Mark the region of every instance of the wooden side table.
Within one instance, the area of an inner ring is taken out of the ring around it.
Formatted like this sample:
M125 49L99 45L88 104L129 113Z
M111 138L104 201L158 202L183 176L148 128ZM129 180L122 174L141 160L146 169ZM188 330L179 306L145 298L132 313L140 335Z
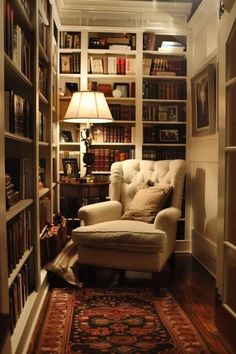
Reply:
M109 181L100 181L98 182L90 183L72 182L74 183L60 182L60 191L61 213L66 217L73 218L77 216L78 209L83 205L89 204L97 202L105 201L108 195Z

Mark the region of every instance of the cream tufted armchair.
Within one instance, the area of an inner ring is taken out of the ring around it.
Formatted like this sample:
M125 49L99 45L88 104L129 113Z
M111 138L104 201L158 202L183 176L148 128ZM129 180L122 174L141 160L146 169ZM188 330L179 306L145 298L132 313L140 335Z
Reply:
M166 262L173 253L175 249L177 221L181 214L181 207L185 173L185 160L171 160L153 161L132 159L119 162L115 162L111 167L109 195L110 201L83 206L79 209L78 216L85 225L72 230L72 241L78 245L78 255L79 263L126 270L151 272L156 275L160 272Z

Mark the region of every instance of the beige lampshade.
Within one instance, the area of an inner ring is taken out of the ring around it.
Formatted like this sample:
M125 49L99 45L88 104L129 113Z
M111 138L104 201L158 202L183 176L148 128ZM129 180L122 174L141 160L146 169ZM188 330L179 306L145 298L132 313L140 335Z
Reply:
M64 121L74 123L88 123L86 122L95 123L102 123L111 122L113 119L111 113L104 95L102 92L83 91L73 93L72 97L65 115Z

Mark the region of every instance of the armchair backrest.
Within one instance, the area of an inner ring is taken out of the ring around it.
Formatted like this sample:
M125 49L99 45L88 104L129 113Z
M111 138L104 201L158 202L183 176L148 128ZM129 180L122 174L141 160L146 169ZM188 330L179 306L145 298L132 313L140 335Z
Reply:
M149 179L155 183L169 183L173 188L173 192L171 202L171 206L181 208L185 173L185 161L180 159L172 160L162 160L156 161L146 160L131 159L113 163L111 167L109 194L110 199L120 201L123 206L123 211L126 211L137 190L137 185L142 182L146 183Z

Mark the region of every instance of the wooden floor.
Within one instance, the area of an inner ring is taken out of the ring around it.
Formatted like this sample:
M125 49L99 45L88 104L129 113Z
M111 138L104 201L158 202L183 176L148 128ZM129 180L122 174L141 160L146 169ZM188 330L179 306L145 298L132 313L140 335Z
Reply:
M215 284L215 279L190 255L186 254L182 255L174 255L174 266L167 265L161 274L160 285L168 288L185 311L195 325L211 353L222 354L232 354L225 347L221 341L214 323ZM125 286L141 286L139 287L147 286L150 281L138 280L127 280ZM87 286L104 286L104 278L99 278L98 274L94 283ZM65 286L65 283L54 278L52 278L52 286Z
M215 291L215 280L191 255L179 255L175 255L175 266L172 268L166 267L162 275L162 283L167 286L195 325L208 347L211 353L222 354L233 354L228 351L221 341L214 323Z

